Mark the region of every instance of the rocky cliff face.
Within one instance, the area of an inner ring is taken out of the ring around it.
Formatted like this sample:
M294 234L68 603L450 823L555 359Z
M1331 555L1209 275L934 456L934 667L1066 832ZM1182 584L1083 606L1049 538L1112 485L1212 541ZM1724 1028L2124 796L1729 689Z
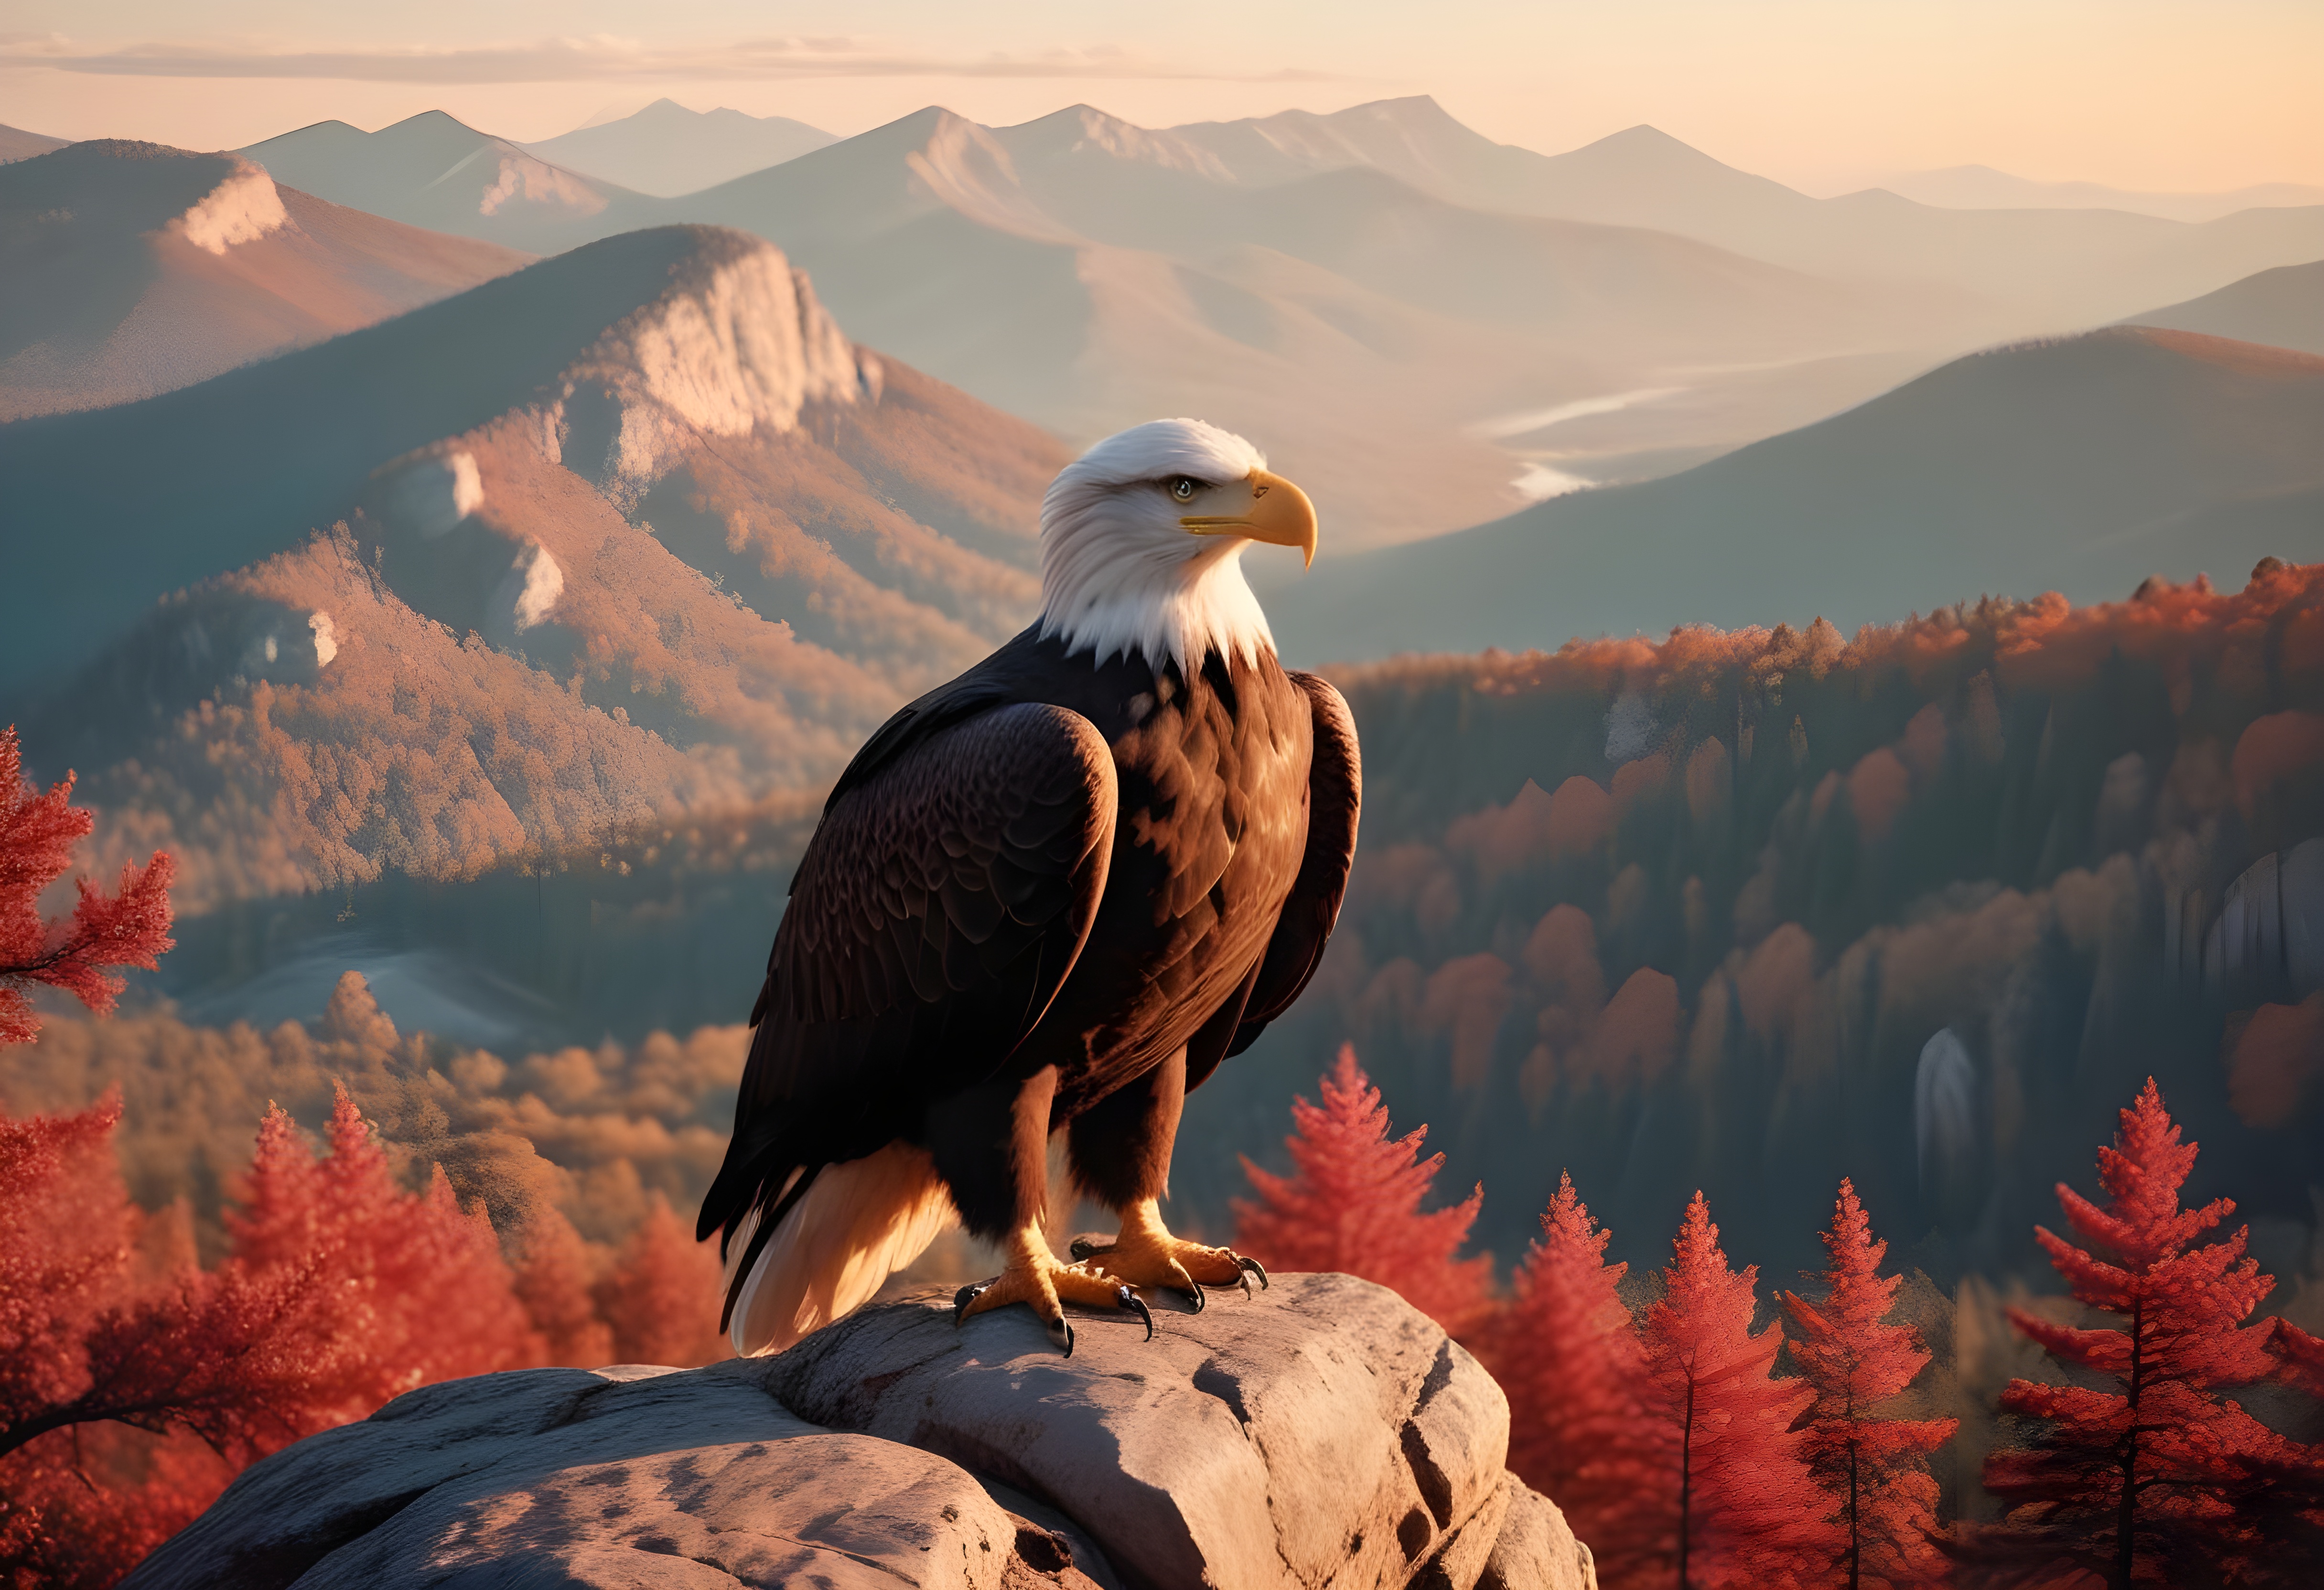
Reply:
M779 1356L682 1372L647 1367L522 1372L439 1385L401 1397L367 1420L308 1439L257 1466L124 1583L129 1590L198 1586L516 1585L921 1587L970 1590L1409 1586L1437 1590L1595 1590L1591 1558L1554 1507L1506 1471L1507 1402L1474 1359L1390 1292L1342 1276L1283 1276L1256 1299L1222 1298L1201 1314L1159 1313L1151 1343L1130 1319L1087 1319L1070 1360L1051 1350L1029 1314L1010 1309L954 1328L946 1298L927 1294L865 1310Z

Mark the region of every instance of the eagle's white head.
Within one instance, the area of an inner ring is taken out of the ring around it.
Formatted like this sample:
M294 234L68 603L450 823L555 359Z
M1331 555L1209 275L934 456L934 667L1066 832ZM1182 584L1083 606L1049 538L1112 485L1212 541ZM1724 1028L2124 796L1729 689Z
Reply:
M1045 497L1041 516L1042 637L1062 637L1070 653L1091 649L1096 665L1117 654L1140 654L1157 666L1173 658L1190 675L1211 649L1249 664L1275 646L1267 620L1240 567L1240 553L1254 541L1299 547L1312 564L1318 527L1313 504L1297 485L1266 471L1264 456L1248 440L1199 421L1179 418L1142 424L1099 442L1060 473Z

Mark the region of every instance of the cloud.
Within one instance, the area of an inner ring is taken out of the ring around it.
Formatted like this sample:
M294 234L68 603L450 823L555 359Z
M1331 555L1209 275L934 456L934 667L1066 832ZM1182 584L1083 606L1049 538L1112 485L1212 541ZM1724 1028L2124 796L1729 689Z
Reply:
M450 50L376 48L319 51L229 49L191 44L143 43L97 53L81 52L69 40L23 36L0 41L0 67L37 67L92 75L190 78L338 79L454 85L601 80L719 80L918 77L969 78L1219 80L1246 82L1333 81L1338 75L1298 69L1236 72L1162 60L1138 51L1105 46L962 57L899 50L854 37L771 37L669 49L605 37L567 38Z

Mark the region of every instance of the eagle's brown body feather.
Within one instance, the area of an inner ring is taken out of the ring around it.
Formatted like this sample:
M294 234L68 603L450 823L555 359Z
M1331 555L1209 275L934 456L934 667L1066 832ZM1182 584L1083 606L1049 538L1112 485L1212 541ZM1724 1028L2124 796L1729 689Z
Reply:
M1287 1006L1312 974L1335 916L1354 845L1360 785L1353 727L1339 694L1318 678L1285 673L1268 651L1239 662L1213 652L1190 674L1134 656L1097 663L1028 630L979 666L897 714L844 775L799 869L774 946L727 1160L702 1210L701 1231L734 1233L755 1209L754 1250L823 1166L857 1160L898 1142L925 1148L969 1229L997 1239L1038 1196L1041 1167L1018 1163L1050 1131L1065 1127L1074 1171L1092 1194L1118 1208L1160 1192L1181 1097Z

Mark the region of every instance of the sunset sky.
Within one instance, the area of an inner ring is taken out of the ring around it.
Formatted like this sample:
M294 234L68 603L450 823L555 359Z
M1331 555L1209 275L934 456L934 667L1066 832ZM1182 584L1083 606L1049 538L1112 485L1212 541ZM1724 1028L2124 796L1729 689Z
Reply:
M131 136L197 148L235 146L332 116L371 129L430 107L516 139L540 139L666 95L696 107L787 115L847 135L934 102L991 124L1015 123L1083 100L1151 126L1426 92L1491 137L1554 153L1644 121L1739 166L1819 192L1836 192L1899 172L1974 161L2045 179L2082 179L2146 189L2221 189L2264 180L2324 183L2324 3L2307 0L1438 0L1429 6L1365 0L1177 0L1172 4L1043 0L969 6L954 0L408 0L392 6L327 0L12 0L0 15L0 122L63 137Z

